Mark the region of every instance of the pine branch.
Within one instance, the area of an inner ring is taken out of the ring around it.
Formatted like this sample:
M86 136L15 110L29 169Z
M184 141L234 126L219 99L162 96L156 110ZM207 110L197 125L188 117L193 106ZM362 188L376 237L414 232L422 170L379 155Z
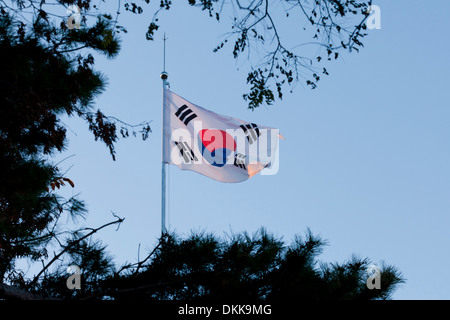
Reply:
M123 222L125 218L118 218L117 220L110 222L99 227L91 230L92 231L82 237L74 241L69 243L61 252L54 256L54 258L46 264L42 270L36 275L30 285L34 285L38 280L42 273L46 270L65 253L72 247L87 238L93 235L93 234L106 227L115 224L119 224Z
M124 265L121 269L116 272L116 274L120 274L122 271L136 267L135 272L134 270L133 274L137 274L139 270L143 265L144 263L150 259L150 258L156 251L161 245L161 242L158 243L158 244L152 251L144 260L136 262L137 263L132 264Z

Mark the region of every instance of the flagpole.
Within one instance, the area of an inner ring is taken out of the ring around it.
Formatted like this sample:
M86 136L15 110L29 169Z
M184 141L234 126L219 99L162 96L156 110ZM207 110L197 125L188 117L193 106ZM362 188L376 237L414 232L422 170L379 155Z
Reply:
M167 233L166 224L166 168L166 164L164 161L165 139L164 135L165 113L165 104L166 100L165 93L165 89L167 88L168 82L167 83L168 74L165 70L165 64L166 42L167 39L164 33L164 42L163 65L163 70L160 76L162 80L163 92L162 99L163 97L162 108L162 130L161 128L162 135L161 139L162 143L161 152L162 173L161 194L161 232L163 237Z

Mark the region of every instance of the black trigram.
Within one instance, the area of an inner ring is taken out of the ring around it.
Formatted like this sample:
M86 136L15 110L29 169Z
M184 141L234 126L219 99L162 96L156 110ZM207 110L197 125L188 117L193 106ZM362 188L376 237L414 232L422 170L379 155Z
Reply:
M243 130L250 144L251 144L256 141L257 138L261 135L259 129L256 124L252 123L250 124L240 125L240 126Z
M177 110L175 114L179 119L181 121L187 126L190 121L197 117L197 116L187 105L183 105Z
M183 141L179 142L174 142L178 148L183 158L185 163L187 163L191 162L195 160L196 161L198 160L193 151L190 147L187 142Z
M246 170L245 161L245 155L238 153L235 154L234 165L243 169Z

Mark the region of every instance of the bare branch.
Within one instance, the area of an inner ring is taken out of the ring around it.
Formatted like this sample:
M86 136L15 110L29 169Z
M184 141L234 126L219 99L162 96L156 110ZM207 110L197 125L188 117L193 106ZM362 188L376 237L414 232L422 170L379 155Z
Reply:
M117 220L107 223L97 228L91 230L90 232L76 240L71 242L67 245L66 245L62 251L55 255L53 259L49 261L41 271L36 275L31 283L31 285L35 284L38 280L42 273L45 271L66 252L75 245L79 243L85 239L91 236L98 231L111 225L118 224L120 225L124 220L124 218L118 218ZM85 230L87 229L86 227Z

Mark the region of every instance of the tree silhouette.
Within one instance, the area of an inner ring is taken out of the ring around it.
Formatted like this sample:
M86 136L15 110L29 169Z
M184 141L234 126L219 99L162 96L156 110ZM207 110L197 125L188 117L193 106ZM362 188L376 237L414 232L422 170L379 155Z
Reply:
M119 42L115 32L116 27L108 16L98 14L92 27L72 31L63 23L57 24L48 11L44 11L45 1L12 1L10 5L0 1L0 49L2 53L0 81L0 163L1 167L0 182L0 281L23 281L22 276L14 271L14 261L18 258L29 258L35 261L48 258L47 245L63 233L57 227L60 217L67 214L73 218L82 217L86 212L83 202L75 197L64 199L57 194L58 188L74 186L74 182L62 172L51 160L51 156L66 149L66 127L61 121L62 115L77 116L85 120L95 138L104 142L114 159L115 155L114 145L118 138L117 133L119 120L105 115L100 110L93 111L93 100L106 87L103 75L93 69L94 59L88 50L93 50L109 57L115 57L119 50ZM120 122L122 135L126 137L132 128ZM143 124L142 134L145 139L150 131L149 124ZM79 4L84 10L89 10L89 3L81 0ZM63 0L59 6L68 2Z
M103 299L107 298L119 301L154 300L223 301L246 301L267 300L271 301L340 300L358 300L389 299L398 285L404 281L402 275L395 267L383 264L379 266L380 289L367 286L369 276L368 269L374 264L367 258L352 257L344 263L325 263L317 259L327 242L308 231L304 237L297 236L289 246L269 233L264 228L252 235L243 233L222 239L211 234L195 233L184 239L174 234L167 234L161 237L159 243L145 259L133 264L127 264L116 270L112 268L103 247L96 242L90 248L84 243L80 243L67 253L70 257L64 268L73 263L84 266L83 277L84 289L75 292L64 287L66 274L59 269L46 277L39 287L39 292L45 292L55 298L69 298L83 300Z
M314 89L321 77L330 74L322 63L338 59L341 52L348 51L359 51L363 46L362 40L366 35L366 20L370 14L372 1L342 0L283 0L276 2L265 0L244 1L240 0L187 0L190 6L199 8L207 13L212 18L223 23L223 16L233 16L229 31L213 51L216 52L230 45L233 56L236 60L242 56L251 62L246 82L250 87L249 92L242 95L251 110L265 104L273 104L276 95L281 100L285 86L293 87L300 81ZM160 25L161 11L169 11L175 4L169 0L161 0L159 7L154 14L146 34L147 40L153 40ZM125 9L135 14L142 14L144 9L134 2L125 2ZM300 42L295 44L292 34L292 28L298 28ZM286 34L281 26L288 23L291 34Z

